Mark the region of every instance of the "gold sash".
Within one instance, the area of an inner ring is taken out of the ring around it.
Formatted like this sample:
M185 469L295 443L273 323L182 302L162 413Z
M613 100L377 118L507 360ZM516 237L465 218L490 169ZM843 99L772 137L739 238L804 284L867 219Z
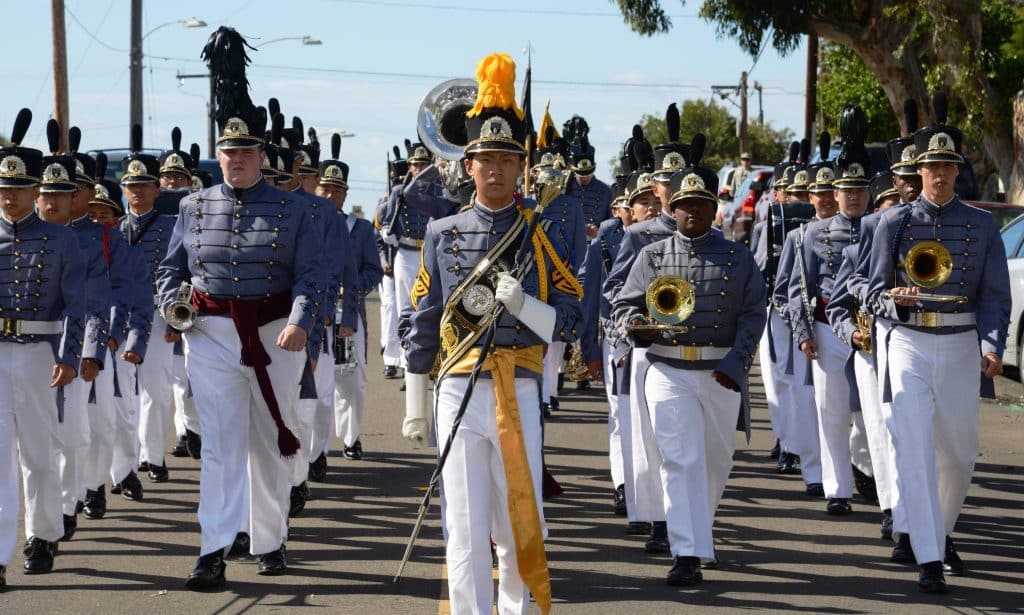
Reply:
M536 495L528 462L515 389L515 369L519 367L540 374L543 370L543 345L536 345L517 350L501 347L495 348L484 361L481 371L490 371L496 400L496 418L499 441L507 485L508 508L515 545L519 575L531 592L542 612L546 615L551 608L551 586ZM449 370L448 374L469 374L479 357L480 348L475 347L464 354Z

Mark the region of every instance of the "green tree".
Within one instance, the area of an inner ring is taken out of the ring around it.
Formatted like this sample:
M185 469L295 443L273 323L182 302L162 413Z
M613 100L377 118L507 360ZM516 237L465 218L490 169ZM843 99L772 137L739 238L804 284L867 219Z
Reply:
M834 138L840 137L839 122L843 108L848 104L855 104L865 111L869 124L867 140L885 142L900 135L900 127L892 108L878 80L859 57L849 49L840 45L828 43L822 46L817 89L817 105L822 122L819 128L829 131Z
M737 120L725 108L714 101L708 102L701 100L684 100L680 106L680 135L683 142L688 142L698 131L705 135L707 145L700 165L716 170L729 161L737 161L739 141L736 131ZM756 164L774 164L783 158L793 133L787 129L777 130L768 123L763 126L755 122L748 127L750 153ZM639 123L644 130L645 137L653 146L667 142L668 136L663 114L644 114Z

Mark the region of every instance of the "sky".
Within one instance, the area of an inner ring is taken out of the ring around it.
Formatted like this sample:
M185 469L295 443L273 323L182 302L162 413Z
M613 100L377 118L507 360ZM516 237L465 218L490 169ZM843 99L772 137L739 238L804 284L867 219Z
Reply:
M172 127L181 127L184 145L199 142L206 156L207 79L178 80L175 75L206 72L199 55L209 35L221 24L233 27L255 44L268 43L251 54L250 95L257 105L277 96L287 119L295 115L316 129L325 150L334 131L354 134L343 140L341 158L351 165L349 205L360 204L369 217L385 190L385 154L406 138L416 140L416 112L424 95L443 79L472 78L477 61L493 51L508 52L517 62L517 95L521 95L529 45L532 49L534 118L537 126L546 101L558 128L573 114L583 115L589 123L600 178L610 181L608 164L643 114L662 115L668 103L689 99L719 100L738 118L738 99L722 101L712 92L711 85L738 85L741 71L750 71L749 84L762 83L764 121L802 133L805 47L782 58L769 46L755 62L731 39L717 37L714 26L696 17L701 0L661 0L674 25L669 33L645 39L626 27L614 3L600 0L527 0L506 4L460 0L291 0L287 2L223 0L159 2L143 0L143 107L145 147L169 148ZM127 147L129 136L129 0L65 0L70 122L83 130L82 150ZM4 95L0 99L0 132L7 135L19 108L31 107L35 119L24 144L45 149L45 125L54 108L50 2L24 2L4 16L9 61L0 64ZM190 29L179 23L195 16L208 26ZM751 88L750 115L756 117L758 98ZM319 46L301 44L303 35L323 42Z

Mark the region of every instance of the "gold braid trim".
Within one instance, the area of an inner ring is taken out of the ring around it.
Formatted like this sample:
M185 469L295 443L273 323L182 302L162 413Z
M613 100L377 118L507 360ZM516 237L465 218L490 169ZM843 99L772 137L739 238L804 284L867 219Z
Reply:
M426 270L423 264L423 249L421 246L421 264L415 281L410 292L410 299L413 310L418 310L418 303L420 299L426 296L429 292L431 278L429 274Z
M584 293L582 287L569 266L559 255L547 235L547 231L551 223L549 220L541 220L541 226L544 232L534 233L532 238L535 254L546 253L555 267L550 280L559 291L576 296L578 300L582 298ZM540 295L539 299L546 302L547 292L547 279L545 258L535 258L540 284ZM528 221L534 212L530 210L521 211Z

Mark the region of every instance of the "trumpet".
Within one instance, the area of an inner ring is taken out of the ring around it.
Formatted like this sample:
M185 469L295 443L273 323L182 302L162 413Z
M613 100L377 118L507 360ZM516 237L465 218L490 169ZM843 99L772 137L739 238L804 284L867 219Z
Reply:
M909 250L903 262L896 266L903 269L910 284L923 288L937 288L946 283L951 275L953 269L952 258L947 248L937 241L924 241L916 244ZM906 295L920 301L947 303L966 303L969 299L964 296L927 293L919 293L915 295ZM883 292L883 297L892 299L902 297L898 294L894 294L891 289Z
M648 318L648 323L629 325L628 330L632 333L659 332L667 339L675 334L688 332L689 328L680 324L691 316L695 308L695 293L693 285L688 281L677 275L664 275L656 278L648 285L645 295Z
M174 299L170 305L166 308L164 315L165 319L170 326L178 331L184 332L191 328L195 323L197 315L195 308L191 305L191 298L193 287L189 282L183 281L180 286Z

